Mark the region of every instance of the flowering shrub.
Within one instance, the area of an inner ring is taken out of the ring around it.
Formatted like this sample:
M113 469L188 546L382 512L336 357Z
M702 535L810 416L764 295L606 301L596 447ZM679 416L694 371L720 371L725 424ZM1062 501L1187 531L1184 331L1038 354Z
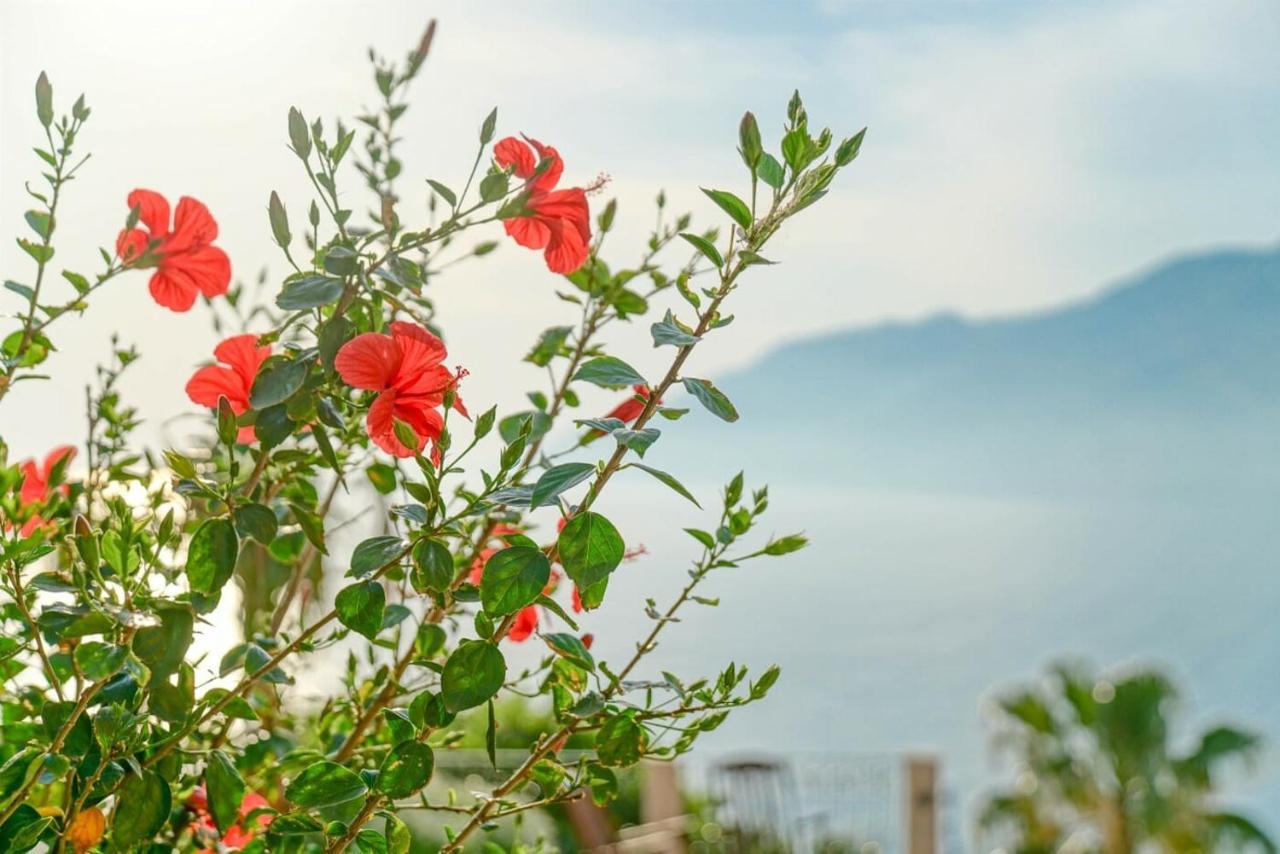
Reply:
M685 609L717 603L698 594L710 574L804 547L802 535L765 539L754 533L769 499L734 476L709 515L676 476L643 463L646 451L689 411L666 403L682 388L692 404L729 423L739 415L715 384L685 372L690 355L732 319L724 305L766 260L765 245L792 217L818 200L860 149L861 132L833 147L829 130L814 134L798 95L787 107L779 155L768 153L750 112L738 129L745 191L704 190L726 218L721 226L693 232L688 215L671 218L660 195L657 225L633 266L605 261L616 202L589 202L603 187L562 187L566 165L557 149L526 136L499 137L496 109L481 123L475 160L459 190L432 179L428 222L401 220L399 122L435 27L402 62L373 59L380 107L357 119L365 132L288 113L289 144L314 189L300 236L284 199L270 193L267 224L291 271L266 305L244 313L246 330L221 342L185 386L190 400L209 413L205 443L152 457L130 447L139 415L121 398L117 383L139 354L118 344L90 395L84 453L60 447L40 461L11 462L0 444L1 571L5 591L0 786L0 850L88 850L407 851L406 809L437 811L450 822L444 851L459 850L510 815L583 796L606 802L616 789L615 768L681 755L736 707L763 698L779 674L774 667L751 679L734 663L712 676L640 680L639 666ZM123 228L96 275L54 269L59 200L82 165L79 137L91 113L82 97L61 117L44 74L35 85L44 177L20 245L35 266L5 284L23 302L17 325L0 344L0 406L17 383L37 380L58 322L146 274L159 314L221 299L243 309L249 299L217 241L217 215L194 199L133 190ZM430 293L447 256L475 233L485 238L456 257L486 256L497 222L519 246L539 250L573 321L534 335L527 359L551 378L526 411L506 414L464 399L467 371L452 364L483 342L451 341L451 357ZM605 599L612 573L640 554L609 519L607 495L630 478L656 478L705 522L692 522L689 580L665 608L641 602L653 625L624 661L597 660L578 622ZM436 753L455 743L468 716L486 715L492 753L495 699L509 692L544 697L557 725L528 744L526 760L492 791L428 799ZM331 549L334 497L363 488L395 500L378 533L341 555ZM648 378L612 352L601 334L614 323L638 323L657 302L674 306L649 325L653 345L670 355L666 371ZM234 577L243 595L243 639L216 662L192 654L195 637L226 632L209 620ZM306 663L337 644L350 651L345 673L307 672ZM612 409L602 418L583 410L578 391L591 386L614 390ZM375 200L367 222L349 206L352 164ZM572 762L560 756L566 739L594 735L594 752ZM516 670L507 659L516 643L537 644L536 664ZM323 556L346 569L337 591L325 591L319 565Z

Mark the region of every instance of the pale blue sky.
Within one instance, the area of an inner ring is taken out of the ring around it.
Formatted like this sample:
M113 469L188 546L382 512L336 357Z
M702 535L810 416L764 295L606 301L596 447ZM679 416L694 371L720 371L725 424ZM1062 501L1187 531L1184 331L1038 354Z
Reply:
M134 185L199 196L214 210L238 273L284 269L270 243L263 207L274 188L300 219L307 193L283 138L288 105L331 118L370 101L363 56L367 44L392 54L408 49L428 14L442 19L436 47L407 119L406 196L428 176L461 182L476 124L497 104L503 133L523 130L556 144L566 156L568 180L585 182L606 171L622 203L620 249L638 244L658 188L705 218L712 214L697 185L741 186L734 148L737 118L748 107L775 129L791 88L802 89L812 117L842 133L870 125L863 156L822 205L806 213L770 253L783 263L758 275L736 298L738 321L698 359L705 374L748 361L782 340L831 329L946 310L985 314L1019 311L1075 299L1166 255L1227 243L1274 241L1280 176L1274 153L1280 129L1280 11L1269 0L1062 2L832 0L810 3L368 3L100 3L12 1L0 5L0 223L13 234L23 229L21 182L35 172L31 82L45 68L60 99L85 90L95 113L83 140L96 154L65 207L60 261L89 267L94 245L109 242ZM176 317L153 306L141 274L119 282L83 320L65 320L51 366L63 379L21 389L10 398L78 425L78 395L113 326L144 347L148 375L127 388L158 417L191 410L180 387L214 340L202 311ZM491 264L463 269L438 292L451 345L472 370L472 396L511 404L537 378L509 372L539 327L562 321L564 308L534 257L506 244ZM49 440L44 426L15 423L7 406L0 429L22 454L39 451ZM616 344L640 363L653 358L644 329L618 329ZM23 281L25 259L7 242L0 244L3 277Z

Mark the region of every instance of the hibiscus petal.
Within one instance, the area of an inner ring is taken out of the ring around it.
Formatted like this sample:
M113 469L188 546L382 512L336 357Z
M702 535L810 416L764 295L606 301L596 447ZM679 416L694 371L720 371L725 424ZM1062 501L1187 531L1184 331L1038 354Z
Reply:
M400 366L402 355L398 345L391 337L376 333L363 333L340 347L335 359L335 368L345 383L355 388L378 391L389 388Z
M62 445L55 448L47 454L44 460L42 468L42 473L46 481L49 479L55 466L65 458L69 459L74 457L77 451L76 447L69 445Z
M550 191L556 186L563 172L563 161L558 152L554 147L544 145L538 140L527 137L525 138L537 153L539 160L551 160L551 162L543 173L533 182L533 186L536 190L545 192Z
M530 216L511 219L504 221L504 227L508 235L523 247L536 250L545 248L550 240L550 228L546 222L537 217Z
M122 230L118 236L116 245L118 257L127 261L141 258L145 253L150 241L148 234L140 229Z
M206 206L194 198L183 196L179 201L174 218L173 242L182 249L208 244L217 238L218 226Z
M521 610L517 615L508 633L507 637L514 642L521 642L529 638L537 627L539 619L536 606L531 605Z
M579 187L536 194L527 202L527 207L540 217L552 219L566 220L572 223L575 229L585 238L589 238L590 230L589 224L590 216L589 205L584 191Z
M168 275L164 270L156 272L151 278L149 284L149 290L154 300L160 305L176 312L184 312L190 309L195 302L197 290L188 281Z
M404 380L412 381L419 375L438 367L447 356L447 350L442 340L420 325L401 321L390 323L391 336L401 351L402 357L395 384L399 388Z
M580 232L564 220L558 220L552 228L551 237L544 255L548 267L551 272L564 275L572 273L581 267L587 259L589 252L588 244Z
M506 137L498 142L494 147L494 159L502 169L513 167L515 175L521 178L528 178L533 172L536 167L537 162L528 145L514 137Z
M220 395L226 397L237 415L248 409L248 388L243 379L235 370L219 365L211 365L199 368L186 385L185 390L190 400L199 405L211 408L217 407Z
M33 460L27 460L20 465L23 476L23 481L20 492L20 504L25 505L44 500L48 488L46 478L42 475L38 466Z
M258 336L253 333L229 337L218 344L214 351L214 355L217 360L233 368L242 380L245 388L250 388L260 366L270 356L271 350L270 346L261 347L257 345Z
M140 212L139 220L145 225L153 237L164 237L169 231L170 207L164 196L156 192L144 189L134 189L127 198L127 203L130 209L139 208Z
M380 449L394 456L402 458L414 456L415 451L403 445L395 435L394 426L396 395L395 391L385 391L376 398L367 415L366 425L369 436Z
M394 388L403 395L424 396L432 397L431 406L438 406L442 402L444 392L454 386L456 380L452 372L441 365L435 365L413 375L403 368L399 372L393 384Z
M229 260L224 251L219 248L207 245L174 254L166 254L162 264L163 268L171 274L185 279L196 289L206 297L211 298L224 294L228 289L231 278L231 269Z

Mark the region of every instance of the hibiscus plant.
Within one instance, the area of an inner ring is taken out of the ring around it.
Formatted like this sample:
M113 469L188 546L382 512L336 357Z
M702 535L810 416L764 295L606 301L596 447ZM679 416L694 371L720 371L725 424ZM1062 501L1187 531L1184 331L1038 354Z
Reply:
M481 122L475 156L455 186L433 180L412 194L429 198L427 221L413 223L400 200L400 122L435 28L400 62L373 56L378 106L349 127L288 112L288 143L315 193L305 201L268 195L268 224L289 271L260 305L233 277L214 214L198 200L141 189L128 193L125 221L94 274L58 268L59 201L85 162L80 139L91 112L81 96L64 116L43 73L35 86L40 168L20 245L31 265L4 283L20 307L0 346L0 423L15 423L14 387L38 379L57 332L115 289L148 283L157 313L231 310L243 331L224 339L186 385L206 440L155 454L134 446L139 414L121 395L119 380L140 354L118 344L88 397L88 438L36 460L13 461L0 440L0 564L5 632L0 639L0 850L85 850L408 851L405 810L437 811L446 825L443 851L480 843L506 816L579 798L609 801L621 767L680 756L738 706L763 698L779 675L775 667L753 676L733 663L717 674L641 679L658 639L691 607L717 604L699 589L711 573L803 548L804 536L762 537L755 531L769 499L734 476L708 513L677 477L644 462L646 451L690 410L735 422L736 408L712 382L687 372L690 355L732 319L724 305L766 260L765 245L858 155L862 132L833 146L830 131L813 132L798 94L788 103L778 153L767 152L751 112L738 128L743 190L704 190L725 220L700 232L658 200L657 224L644 247L605 261L617 204L600 199L604 182L573 187L558 149L523 135L500 136L497 110ZM448 312L437 313L431 287L454 261L489 254L501 229L515 244L542 253L524 287L554 287L566 306L566 324L530 334L529 362L550 378L524 411L504 414L469 397L461 361L484 342L443 339ZM690 563L685 588L631 604L653 622L623 661L595 658L585 624L607 595L611 575L642 551L610 521L608 494L635 478L654 478L689 508ZM556 725L527 743L525 759L487 792L427 791L439 753L458 742L466 716L487 715L491 759L498 697L540 696ZM379 532L342 554L332 546L344 497L377 494L387 503ZM602 333L644 321L667 366L649 377L612 352ZM594 385L612 391L613 403L588 412L578 394ZM238 590L245 604L235 631L217 606ZM594 748L568 758L563 745L588 735ZM347 657L340 676L315 666ZM200 363L206 352L165 355ZM72 424L49 426L69 442Z

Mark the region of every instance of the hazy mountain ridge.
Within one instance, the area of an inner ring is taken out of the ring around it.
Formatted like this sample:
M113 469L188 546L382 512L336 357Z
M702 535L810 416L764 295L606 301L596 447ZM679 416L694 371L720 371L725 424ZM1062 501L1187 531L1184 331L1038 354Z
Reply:
M966 320L952 315L831 334L783 346L748 368L719 380L742 414L739 425L710 425L704 418L691 432L733 430L723 438L805 476L854 475L877 483L954 488L1060 490L1165 487L1203 488L1226 482L1234 488L1280 482L1280 248L1225 250L1175 260L1152 268L1084 302L1034 314L990 320Z

